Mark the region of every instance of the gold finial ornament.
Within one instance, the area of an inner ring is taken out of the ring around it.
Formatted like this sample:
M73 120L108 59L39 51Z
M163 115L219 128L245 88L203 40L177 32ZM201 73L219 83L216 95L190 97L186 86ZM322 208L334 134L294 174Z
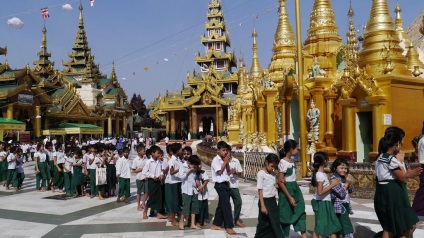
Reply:
M252 63L250 71L250 80L254 82L259 82L262 80L263 76L263 71L260 65L259 60L258 54L257 39L258 34L257 33L256 29L254 29L252 34L253 40L253 49L252 47L253 52Z
M412 74L414 77L418 77L422 74L423 74L421 71L419 66L414 66L414 71L413 69Z
M419 60L419 55L412 43L410 43L409 47L408 45L408 50L406 56L408 60L408 69L412 69L416 66L421 67L419 68L424 68L424 64Z
M346 56L347 62L349 67L354 66L357 62L358 57L359 49L360 48L358 43L357 32L354 23L354 18L353 20L354 15L354 11L350 1L350 6L348 12L349 22L349 26L348 30L346 34L347 39L346 52Z

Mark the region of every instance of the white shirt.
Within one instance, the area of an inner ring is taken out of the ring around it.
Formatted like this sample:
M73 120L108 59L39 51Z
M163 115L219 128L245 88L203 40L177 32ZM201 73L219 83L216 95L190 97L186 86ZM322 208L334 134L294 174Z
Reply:
M117 161L116 170L116 176L128 179L132 178L131 177L131 164L130 160L124 157L122 157Z
M401 163L396 159L396 157L392 155L388 156L390 158L384 158L387 157L387 154L381 154L377 159L375 166L376 173L378 181L391 180L396 180L395 176L392 172L392 170L399 168ZM379 184L386 184L389 182L379 182ZM390 160L389 164L387 162Z
M182 181L182 177L179 175L181 170L184 163L185 162L180 160L174 155L172 155L170 160L168 161L169 171L168 169L169 180L168 178L169 184L174 184L183 182ZM175 168L174 169L174 170L178 170L180 171L173 175L171 175L171 167Z
M418 155L419 163L424 164L424 135L419 141L417 146L418 150Z
M316 174L316 181L319 182L323 182L323 188L324 188L330 185L330 183L326 174L318 171ZM318 189L316 189L314 197L314 199L318 200L331 201L331 190L326 193L322 195L318 195Z
M46 162L46 154L38 152L37 151L34 155L34 158L38 158L38 161L41 162Z
M160 159L155 160L152 158L150 158L146 163L144 167L142 172L145 177L148 178L155 178L153 177L159 178L162 173L162 161L160 161Z
M44 152L48 157L49 161L53 161L53 152L48 150L44 150Z
M234 169L236 170L236 174L232 174L229 175L230 181L230 188L239 188L238 177L238 175L237 174L243 172L243 170L240 163L238 159L233 157L229 164L230 168L230 169Z
M58 152L54 152L53 155L53 157L56 157L56 162L57 164L61 164L65 163L64 154L63 152L59 151Z
M169 138L167 136L165 139L165 143L169 143Z
M1 162L4 158L5 160L5 157L7 153L5 151L1 151L0 154L1 161L0 159ZM6 157L6 159L7 159L7 158Z
M130 167L134 170L141 169L140 172L136 173L136 179L139 180L144 180L145 178L142 173L142 170L145 165L147 161L147 159L145 155L143 158L141 158L138 156L133 160L132 167Z
M165 180L162 182L167 183L169 184L170 180L169 169L169 163L168 165L169 161L165 158L163 158L162 161L162 172L163 172L168 169L168 173L165 176Z
M197 171L198 175L196 179L200 181L200 182L202 186L204 181L209 181L206 171L201 170L203 171ZM208 188L206 185L201 192L199 190L198 195L198 200L207 200L209 196L208 189Z
M31 152L35 153L36 151L36 145L32 145L31 147L30 145L30 152Z
M221 170L222 165L224 162L222 158L218 155L213 159L213 160L211 164L212 180L213 182L217 182L219 183L224 182L228 182L230 179L228 175L227 171L224 167L224 170L220 176L217 172Z
M95 158L93 154L90 154L89 157L89 159L94 159L92 163L90 165L90 169L94 169L98 168L97 163L100 161L97 161L97 157L98 159L97 155Z
M188 165L186 168L183 163L183 167L184 169L179 171L180 175L182 178L181 190L183 194L192 195L198 194L195 178L196 178L196 171L194 170L187 174L188 169L189 170ZM185 163L186 165L188 164L186 163Z
M76 162L74 157L72 156L69 157L65 156L63 158L64 162L65 160L64 164L64 168L65 168L71 172L73 173L73 166L71 166L71 163L75 163ZM66 171L64 170L64 172L68 172Z
M276 181L275 176L273 172L269 173L269 174L264 171L261 169L257 174L257 189L261 189L263 193L263 197L265 198L269 198L274 197L277 195L277 190L275 187Z
M11 153L10 153L7 158L8 165L8 169L16 169L16 160L13 159L15 159L15 155Z
M285 159L281 159L278 165L278 168L279 172L284 173L286 175L288 169L293 168L293 173L289 176L285 176L285 180L288 182L291 182L296 181L296 172L294 163L286 161Z

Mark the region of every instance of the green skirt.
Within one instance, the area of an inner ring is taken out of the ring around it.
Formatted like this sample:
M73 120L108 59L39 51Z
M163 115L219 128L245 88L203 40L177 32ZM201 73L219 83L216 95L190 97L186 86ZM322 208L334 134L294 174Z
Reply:
M82 172L82 168L80 167L75 166L74 168L73 166L73 170L74 174L73 172L72 180L74 185L77 186L83 185L84 181L84 177Z
M334 234L338 232L342 229L341 225L336 215L332 202L331 201L319 200L315 200L314 198L311 202L313 210L315 213L315 226L314 230L316 234L321 235L329 235Z
M289 202L286 196L283 191L279 188L279 201L278 205L279 209L280 222L287 237L290 230L290 225L293 225L295 232L302 231L306 231L306 219L305 204L303 196L301 191L299 187L295 181L292 182L288 182L285 184L288 191L290 195L294 198L296 202L296 206L293 207Z
M352 234L354 233L353 226L349 217L350 206L349 203L343 203L343 212L339 214L337 214L338 219L342 227L342 229L340 232L343 236L343 237L348 234Z
M270 198L264 198L264 202L266 209L267 207L268 214L266 215L261 212L260 200L258 204L259 209L258 222L256 229L255 238L280 238L284 237L283 231L279 222L279 215L277 203L275 196Z
M391 232L395 237L403 234L407 231L411 229L419 220L416 214L413 210L409 202L406 198L402 183L393 180L388 182L388 184L381 184L377 183L375 195L374 200L374 207L379 221L383 229L383 230Z
M58 164L58 166L61 170L61 172L59 172L59 171L55 165L53 163L53 171L55 180L54 182L54 186L59 187L57 188L62 189L64 185L64 177L63 168L63 164Z
M1 164L0 170L2 170L2 176L1 180L4 181L8 180L7 179L8 171L8 162L6 161L2 161Z
M146 204L146 207L150 208L153 210L160 211L163 209L162 204L162 196L161 181L153 181L153 179L148 179L148 189L149 197Z

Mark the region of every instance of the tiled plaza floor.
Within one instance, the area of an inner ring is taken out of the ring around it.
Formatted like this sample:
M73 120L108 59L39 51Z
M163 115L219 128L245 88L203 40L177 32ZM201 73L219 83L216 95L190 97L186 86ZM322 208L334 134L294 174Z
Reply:
M26 177L23 190L18 192L6 191L4 187L0 187L0 237L50 237L54 238L63 237L82 237L86 238L103 237L129 237L156 238L161 237L216 238L235 237L250 238L254 237L258 213L258 201L256 184L248 182L241 181L241 189L243 204L241 214L241 218L247 226L246 228L236 228L238 235L231 236L222 231L212 231L209 225L198 231L187 229L183 231L179 230L163 220L152 218L142 221L142 212L136 210L136 204L133 196L130 204L118 203L112 198L104 200L92 199L85 197L60 200L46 199L44 198L59 194L48 191L43 193L35 191L35 176L33 170L33 162L27 162L25 166ZM356 237L372 237L373 232L377 232L381 229L378 223L373 207L373 201L364 199L352 199L352 204L355 214L350 217L356 226ZM312 208L310 202L312 195L308 193L308 186L302 187L302 189L306 203L307 221L308 230L312 230L314 221ZM213 187L213 183L208 184L210 194L209 205L210 218L212 221L217 203L217 195ZM415 233L414 237L424 237L424 231L421 226ZM131 178L131 194L135 196L135 178ZM301 237L293 231L290 237Z

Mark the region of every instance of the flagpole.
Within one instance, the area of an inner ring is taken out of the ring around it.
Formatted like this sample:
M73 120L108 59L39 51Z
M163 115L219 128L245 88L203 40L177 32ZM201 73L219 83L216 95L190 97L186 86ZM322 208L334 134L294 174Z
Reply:
M300 149L302 165L302 176L305 177L307 176L307 170L306 147L306 135L305 112L304 92L303 75L303 62L302 45L303 47L302 40L301 27L300 4L300 0L295 0L296 29L297 51L297 59L298 65L297 69L298 83L299 91L298 89L299 109L300 133Z

